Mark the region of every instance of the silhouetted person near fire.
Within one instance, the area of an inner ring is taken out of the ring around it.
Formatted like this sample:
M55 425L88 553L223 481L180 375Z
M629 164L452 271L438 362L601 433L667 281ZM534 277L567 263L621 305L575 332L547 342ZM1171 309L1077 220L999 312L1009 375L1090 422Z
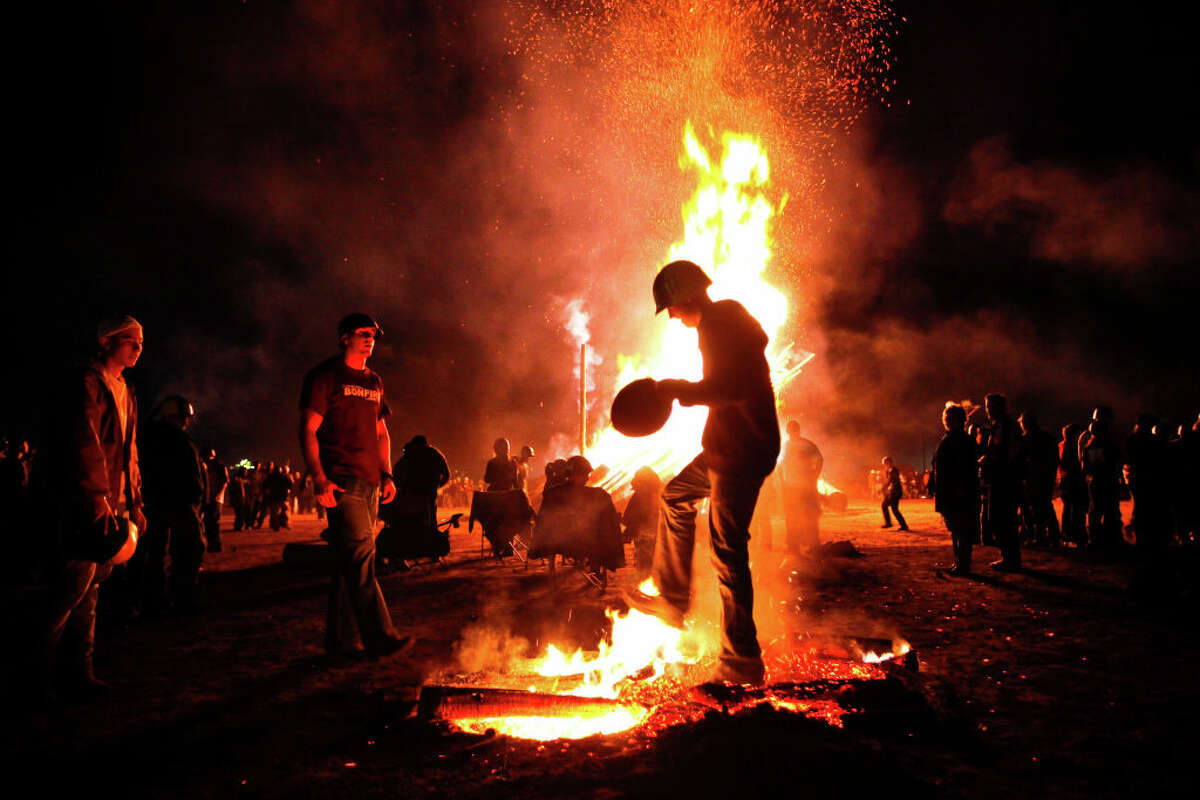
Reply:
M159 616L172 608L180 614L193 614L197 609L195 593L206 544L202 520L202 509L206 493L206 480L203 462L188 432L196 412L191 403L181 396L173 395L164 399L157 407L145 429L141 452L148 528L139 546L138 556L142 585L142 612L149 616ZM170 574L168 579L166 560L169 551L170 557Z
M951 575L970 575L972 549L978 538L978 467L975 443L965 431L966 413L961 405L951 404L945 408L941 421L946 432L934 451L930 480L930 485L935 501L935 510L942 515L945 524L951 535L954 563L947 571Z
M1200 540L1200 491L1196 491L1200 484L1200 416L1193 424L1183 424L1179 426L1176 437L1169 444L1172 480L1172 503L1175 515L1177 535L1181 544L1192 546Z
M884 522L880 527L885 529L892 527L891 513L895 515L899 530L904 531L909 530L905 519L899 509L899 503L903 496L903 487L899 470L894 464L891 457L884 457L881 462L882 485L882 501L881 506Z
M552 567L554 558L558 554L587 563L589 572L603 576L605 570L615 570L625 565L620 519L609 493L604 488L587 486L593 467L584 456L576 455L567 460L568 480L546 491L537 515L529 558L550 558Z
M222 546L220 535L220 519L223 494L229 482L229 469L216 457L216 450L209 448L204 463L206 482L206 493L203 511L204 530L209 552L221 552Z
M1061 531L1063 539L1081 547L1087 544L1086 518L1088 502L1087 487L1079 458L1078 441L1083 429L1080 425L1072 423L1062 428L1062 439L1058 445L1058 478L1063 509L1062 514Z
M263 497L271 531L277 531L290 528L288 513L290 505L290 498L294 492L294 484L288 470L285 466L276 466L263 480Z
M1059 523L1053 507L1053 499L1058 467L1058 451L1051 434L1041 429L1033 411L1026 411L1017 418L1023 435L1021 440L1023 452L1021 461L1024 471L1024 489L1022 513L1029 534L1035 543L1043 545L1056 546L1060 543Z
M514 488L527 490L528 474L530 464L535 454L531 445L526 445L521 448L519 456L514 459L514 469L515 473Z
M1087 524L1090 546L1102 551L1115 552L1123 542L1121 514L1119 509L1121 476L1123 464L1121 451L1112 432L1113 416L1111 408L1102 405L1094 410L1092 421L1079 439L1079 451L1082 468L1088 487L1088 503Z
M650 576L660 518L660 499L662 483L656 472L650 466L641 466L634 475L631 482L633 493L623 513L622 520L625 527L626 537L634 542L635 562L638 582Z
M450 472L445 457L437 448L430 445L424 435L416 435L404 446L401 458L394 465L394 475L399 493L403 493L416 511L419 504L420 513L418 521L423 527L432 528L437 525L436 510L438 490L450 480Z
M1134 429L1127 441L1126 451L1130 469L1130 487L1133 498L1132 523L1134 527L1138 566L1132 589L1143 594L1169 592L1171 572L1168 560L1168 548L1171 536L1171 514L1169 494L1169 480L1166 442L1154 431L1159 421L1153 414L1138 414Z
M234 514L234 519L232 527L233 531L240 531L246 526L247 508L247 484L246 469L242 467L235 467L230 473L230 478L226 493L226 499Z
M397 635L375 574L375 531L379 502L390 503L397 491L391 474L391 446L386 420L390 414L380 376L365 365L382 330L373 318L361 312L343 317L337 328L341 353L315 367L305 378L300 401L300 444L318 503L329 511L327 536L331 549L331 579L325 646L330 655L357 649L359 637L370 655L387 655L409 646L411 637ZM349 595L349 615L343 605L343 597Z
M1016 423L1007 412L1007 398L1004 394L992 393L985 398L985 410L989 423L986 443L980 462L987 487L988 523L1002 557L991 564L991 568L1002 571L1018 571L1021 567L1020 544L1017 529L1017 509L1020 498L1021 482L1021 452Z
M657 383L659 393L686 406L705 405L710 409L702 437L702 452L670 481L663 489L663 518L654 558L653 577L660 596L630 592L630 604L674 624L681 624L690 602L697 503L710 499L709 529L721 596L723 635L716 680L759 685L765 676L753 613L753 589L748 554L749 530L761 485L774 468L781 448L770 370L764 353L769 340L758 321L738 302L731 300L714 301L707 295L711 280L694 262L675 261L660 270L652 286L657 310L698 331L698 342L703 361L703 378L698 382L668 379Z
M783 447L783 454L779 465L782 479L787 548L789 554L796 555L806 551L812 551L819 547L819 521L821 510L818 484L823 467L823 456L815 444L802 436L799 422L791 419L787 424L787 440Z
M497 438L493 444L494 457L488 461L485 470L484 481L487 486L487 491L509 491L517 487L517 469L515 461L510 457L510 446L508 440L503 438Z
M103 694L109 688L93 674L93 656L99 586L110 574L121 547L131 547L128 522L144 531L137 437L137 401L122 372L137 363L143 348L143 329L131 316L106 319L97 328L99 352L94 362L67 375L64 391L53 393L54 413L48 416L39 457L31 478L36 513L46 521L51 541L46 542L51 569L46 620L41 631L38 672L44 701L53 698L55 687L73 699L89 700Z

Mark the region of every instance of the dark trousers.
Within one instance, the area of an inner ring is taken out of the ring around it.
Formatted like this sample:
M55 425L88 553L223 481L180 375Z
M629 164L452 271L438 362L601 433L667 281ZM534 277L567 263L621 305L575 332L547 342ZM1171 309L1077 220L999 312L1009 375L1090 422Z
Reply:
M203 516L204 522L204 533L209 552L220 552L222 548L220 533L221 504L215 501L205 504Z
M1115 547L1123 541L1121 512L1119 506L1119 493L1116 485L1104 481L1088 479L1088 499L1087 526L1090 546L1108 548Z
M881 506L886 527L892 524L889 510L894 513L900 528L907 529L907 523L899 509L900 496L885 496Z
M1037 541L1057 545L1060 539L1059 523L1052 504L1052 492L1036 491L1027 493L1027 503L1025 509L1027 516L1027 525L1031 536Z
M55 679L57 666L61 666L62 678L68 681L80 682L92 678L92 663L94 647L96 613L100 584L110 575L112 568L95 562L75 560L63 564L51 580L49 614L43 630L42 653L42 676L49 687Z
M994 483L989 487L987 499L987 523L1001 554L1002 560L1010 564L1019 565L1021 560L1020 543L1017 528L1017 511L1019 503L1015 489Z
M1087 491L1082 477L1075 477L1071 478L1063 477L1061 484L1061 492L1063 507L1061 526L1061 533L1064 540L1082 545L1087 543L1086 519L1088 504Z
M784 484L783 493L783 502L785 515L787 551L794 554L820 546L819 531L820 501L819 494L793 485Z
M663 598L683 614L690 604L692 568L697 510L697 504L706 497L710 499L709 531L722 602L722 642L721 661L738 668L761 667L761 655L753 614L753 589L748 556L749 528L764 477L745 478L718 473L708 468L705 454L701 453L664 487L662 494L663 510L654 557L653 576Z
M336 493L337 505L328 510L328 536L333 558L325 643L327 650L352 647L360 641L368 648L376 647L396 635L387 606L377 581L375 567L375 531L378 509L379 487L354 478L334 477L332 481L346 490Z
M973 545L978 538L977 526L979 517L977 511L972 507L964 510L942 512L944 522L951 535L955 567L965 572L970 570Z
M152 614L166 610L169 595L178 610L187 612L195 609L195 591L206 545L198 507L184 507L177 509L163 509L147 510L147 530L137 546L138 550L135 556L140 574L142 610ZM166 557L169 551L171 558L169 585L166 567Z

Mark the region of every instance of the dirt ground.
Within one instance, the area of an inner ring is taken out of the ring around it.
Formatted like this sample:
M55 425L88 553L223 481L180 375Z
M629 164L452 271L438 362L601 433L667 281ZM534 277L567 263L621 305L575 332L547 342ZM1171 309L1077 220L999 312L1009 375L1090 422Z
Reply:
M327 585L320 571L289 568L280 560L285 543L315 541L321 526L313 517L299 517L286 532L225 532L225 552L208 556L202 577L205 606L198 617L100 627L96 671L114 686L106 702L6 714L3 747L14 774L36 775L40 794L105 786L125 796L361 797L366 796L770 796L829 790L852 796L913 790L948 796L1124 797L1183 792L1200 738L1196 733L1198 632L1195 597L1156 606L1137 602L1128 594L1129 565L1102 562L1082 551L1026 550L1023 574L991 573L992 548L977 549L977 578L947 578L933 568L949 559L948 537L929 501L904 501L911 532L879 529L879 509L862 501L822 519L822 540L850 540L861 556L780 565L778 554L759 554L754 570L775 579L758 593L756 612L768 661L785 656L794 632L807 628L904 637L919 651L920 683L936 714L924 723L837 728L817 719L761 706L730 715L710 710L677 725L573 741L544 742L470 736L410 716L421 684L464 678L515 641L488 641L507 632L524 638L530 655L550 642L593 647L618 586L632 582L632 569L621 570L604 596L569 569L553 585L544 566L481 558L479 532L455 531L445 564L383 574L381 584L399 629L418 638L411 652L378 660L328 659L321 650ZM28 592L10 598L18 612L36 608L39 598ZM697 593L716 595L703 581Z

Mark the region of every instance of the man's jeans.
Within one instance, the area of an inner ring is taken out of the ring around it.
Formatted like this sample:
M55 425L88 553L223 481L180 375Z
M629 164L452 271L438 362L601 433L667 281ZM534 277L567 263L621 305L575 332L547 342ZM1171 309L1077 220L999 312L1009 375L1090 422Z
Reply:
M334 493L338 504L328 510L328 533L332 554L332 573L327 620L326 649L331 651L355 646L358 635L368 649L377 647L396 635L387 606L376 578L375 567L375 534L379 496L379 485L352 478L336 477L332 481L346 491Z
M56 655L61 649L63 658L62 669L67 680L82 681L92 678L92 659L94 647L96 613L99 584L110 575L112 567L88 561L74 560L63 564L51 582L49 617L43 633L43 677L49 688L55 677Z
M664 487L662 494L663 509L654 559L653 576L663 598L682 613L688 609L690 598L697 504L706 497L710 498L709 525L714 565L718 578L723 609L721 662L743 669L761 667L761 652L753 619L753 592L748 553L749 528L764 477L747 478L716 473L708 468L705 455L701 453Z

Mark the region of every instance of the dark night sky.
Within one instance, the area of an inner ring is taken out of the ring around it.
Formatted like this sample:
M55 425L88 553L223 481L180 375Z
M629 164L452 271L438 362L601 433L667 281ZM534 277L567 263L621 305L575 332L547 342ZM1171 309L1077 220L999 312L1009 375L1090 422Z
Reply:
M133 376L145 409L169 390L188 394L200 409L195 435L231 457L294 457L295 401L303 372L333 350L336 318L359 307L378 313L389 336L374 360L393 400L395 440L423 431L460 467L478 472L492 438L501 432L546 451L554 433L573 434L572 343L561 327L563 299L583 295L597 312L597 351L621 346L610 304L649 292L606 270L607 261L637 252L639 202L596 180L582 193L530 177L530 156L497 120L493 104L516 84L521 65L506 55L489 5L287 2L136 4L58 14L29 23L34 78L17 90L20 144L11 152L32 214L20 294L8 297L15 373L33 373L86 352L94 321L107 310L128 310L146 324L147 351ZM844 449L843 467L883 446L912 459L935 440L943 401L1007 390L1017 409L1037 407L1047 427L1083 418L1098 401L1116 406L1122 425L1141 409L1159 410L1175 424L1200 410L1194 361L1199 147L1194 121L1195 20L1165 4L1142 4L1110 17L1063 2L902 3L890 104L874 106L842 146L848 168L832 177L829 196L846 200L825 255L812 263L812 297L799 336L822 365L788 394L789 409ZM10 424L25 425L38 398L9 390L3 407Z

